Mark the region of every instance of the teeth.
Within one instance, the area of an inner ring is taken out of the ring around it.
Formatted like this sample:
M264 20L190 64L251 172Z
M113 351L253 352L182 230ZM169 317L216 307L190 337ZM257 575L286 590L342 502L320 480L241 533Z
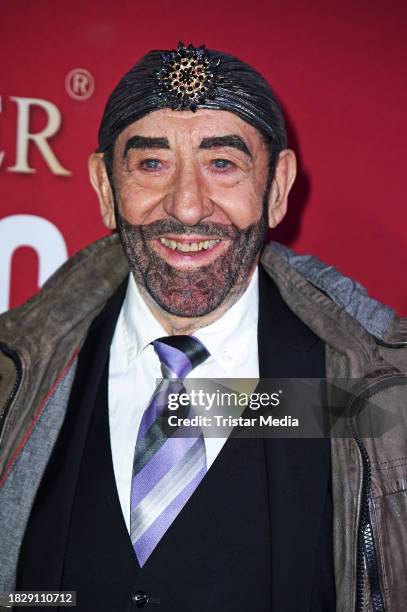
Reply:
M212 248L221 241L219 240L209 240L198 242L185 243L183 242L178 242L164 238L160 238L160 242L164 245L173 250L178 250L182 252L197 252L203 250L208 250Z

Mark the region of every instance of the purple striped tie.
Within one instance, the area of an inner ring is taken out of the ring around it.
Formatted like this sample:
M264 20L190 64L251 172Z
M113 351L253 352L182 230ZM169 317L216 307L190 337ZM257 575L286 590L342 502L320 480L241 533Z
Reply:
M170 436L166 426L168 414L168 397L170 393L180 393L184 391L182 381L190 371L209 357L209 353L199 340L192 336L181 335L161 338L152 343L161 363L163 379L143 415L137 439L133 468L130 508L130 535L140 566L144 565L149 556L206 474L206 459L204 438L200 429L186 430L186 435L182 436L182 429L177 429L177 437ZM185 411L190 412L190 406Z

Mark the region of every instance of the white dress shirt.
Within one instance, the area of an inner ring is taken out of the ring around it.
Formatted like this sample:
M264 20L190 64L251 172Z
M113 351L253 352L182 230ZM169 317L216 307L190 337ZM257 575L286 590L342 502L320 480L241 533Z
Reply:
M168 335L147 306L139 291L132 275L130 275L128 287L115 330L110 350L109 377L109 417L111 448L115 478L122 511L128 530L130 526L130 497L134 451L142 416L155 390L157 379L162 378L160 361L151 344L155 339ZM259 378L257 331L258 313L258 272L257 267L248 286L239 300L216 321L192 334L199 339L209 351L210 357L192 371L187 377L223 379L232 378ZM213 438L205 437L207 469L211 467L227 438Z

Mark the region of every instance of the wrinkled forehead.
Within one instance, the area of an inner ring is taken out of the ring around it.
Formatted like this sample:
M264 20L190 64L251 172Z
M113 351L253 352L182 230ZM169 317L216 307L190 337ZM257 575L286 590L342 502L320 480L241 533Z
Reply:
M228 139L234 138L237 143L241 142L251 153L255 153L261 148L266 146L264 138L260 131L230 111L207 109L198 109L195 113L187 110L179 111L168 109L160 109L150 113L126 127L117 138L115 151L124 151L129 140L135 137L144 139L147 144L151 138L152 148L162 140L168 143L169 149L184 146L199 147L206 138L217 138L220 144L223 138L227 146Z

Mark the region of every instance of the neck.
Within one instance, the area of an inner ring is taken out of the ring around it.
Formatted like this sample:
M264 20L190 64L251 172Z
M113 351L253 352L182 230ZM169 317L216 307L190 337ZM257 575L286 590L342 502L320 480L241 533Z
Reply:
M233 288L229 293L225 300L214 310L202 316L196 317L184 317L172 314L166 311L156 303L144 287L138 284L139 291L146 304L154 316L166 331L170 335L191 335L199 329L208 325L214 322L222 316L241 296L247 288L256 268L258 259L256 260L245 282Z

